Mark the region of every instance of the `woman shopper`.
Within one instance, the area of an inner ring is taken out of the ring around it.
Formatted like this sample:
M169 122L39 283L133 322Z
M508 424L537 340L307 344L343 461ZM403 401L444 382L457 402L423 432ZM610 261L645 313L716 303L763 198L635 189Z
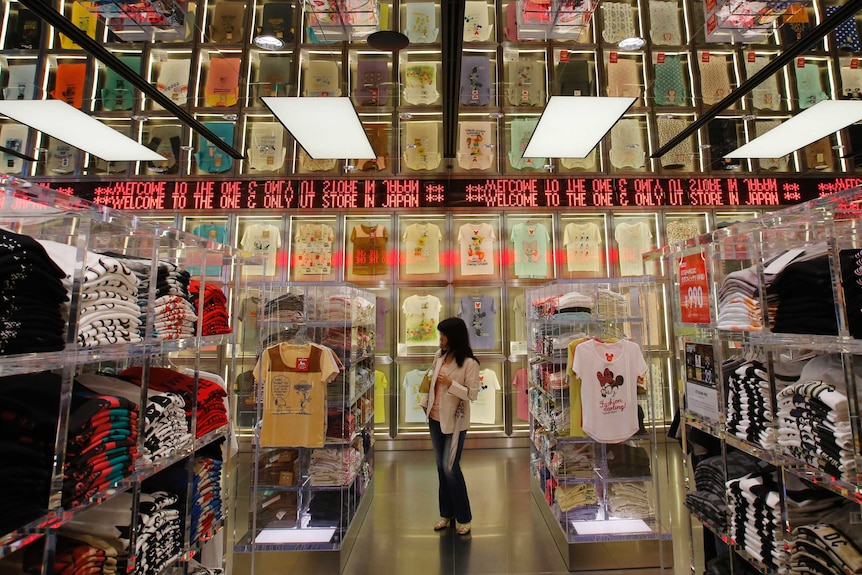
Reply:
M466 485L460 466L460 460L466 434L470 421L470 402L477 398L480 386L479 373L479 363L473 355L465 322L459 318L448 318L440 322L437 327L440 335L440 349L435 355L430 387L425 408L429 421L430 434L435 453L439 482L439 502L440 520L433 526L436 531L446 529L455 520L457 534L462 535L470 534L472 517Z

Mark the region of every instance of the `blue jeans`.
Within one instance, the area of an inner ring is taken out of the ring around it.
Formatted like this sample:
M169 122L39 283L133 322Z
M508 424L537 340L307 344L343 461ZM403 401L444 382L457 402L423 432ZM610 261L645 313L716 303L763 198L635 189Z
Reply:
M429 419L430 436L435 453L439 482L439 502L440 516L446 518L455 518L458 523L471 523L472 517L466 485L460 466L460 460L466 435L466 429L458 434L458 448L454 463L451 469L446 469L451 443L454 434L444 434L441 430L440 423L433 419Z

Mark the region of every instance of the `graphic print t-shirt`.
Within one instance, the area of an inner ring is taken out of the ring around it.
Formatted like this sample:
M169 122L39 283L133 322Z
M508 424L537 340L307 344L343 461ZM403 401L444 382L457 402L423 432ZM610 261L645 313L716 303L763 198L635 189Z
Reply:
M351 233L350 240L353 244L352 257L351 262L354 275L378 275L387 273L387 254L388 232L385 226L381 225L373 226L360 225L355 225Z
M496 420L497 391L501 389L499 381L494 371L487 369L479 371L480 388L478 394L477 400L471 404L471 423L482 424L493 424Z
M648 225L644 222L630 223L622 222L617 225L615 231L615 238L618 245L619 253L620 271L622 276L640 276L644 274L642 254L651 248L652 235Z
M550 236L545 226L540 223L519 223L512 228L510 239L514 245L515 258L515 275L520 278L545 278L547 274L547 252Z
M494 271L494 247L496 238L493 227L485 222L477 224L465 224L460 227L457 240L459 247L461 263L461 275L467 276L480 275L492 275Z
M434 274L439 273L439 247L442 240L442 234L438 226L434 224L412 224L407 227L402 235L405 253L405 274Z
M571 272L601 272L601 257L600 253L601 235L599 228L595 223L589 222L584 224L571 223L567 224L564 230L563 244L567 251L567 269Z
M495 301L492 297L485 295L468 295L461 298L460 304L459 317L464 320L467 325L471 347L475 350L490 350L496 348L494 339L496 307Z
M330 224L308 223L300 225L295 238L295 251L296 255L295 268L297 275L326 275L332 273L332 251L334 232Z
M224 244L227 242L227 231L223 226L212 224L203 224L195 227L191 232L195 235L205 238ZM222 265L207 265L204 273L208 276L217 276L221 274L222 269ZM196 266L193 270L190 266L189 269L193 276L200 272L200 267Z
M240 243L242 249L257 256L266 256L266 262L264 266L244 266L245 274L275 276L277 253L281 245L281 237L279 228L271 224L254 224L247 227Z
M402 307L405 324L405 342L407 346L435 346L438 342L438 338L436 328L439 321L439 315L442 308L440 300L432 295L412 295L404 300Z
M325 439L326 411L326 384L339 373L340 367L333 353L327 348L313 344L293 345L283 343L269 348L262 354L254 370L255 377L263 387L263 418L260 437L261 445L266 447L285 446L308 447L322 447Z
M584 432L597 441L605 443L617 443L627 440L639 430L637 395L637 382L646 372L647 366L639 346L626 339L612 344L602 343L592 339L577 345L571 369L581 380L582 425Z

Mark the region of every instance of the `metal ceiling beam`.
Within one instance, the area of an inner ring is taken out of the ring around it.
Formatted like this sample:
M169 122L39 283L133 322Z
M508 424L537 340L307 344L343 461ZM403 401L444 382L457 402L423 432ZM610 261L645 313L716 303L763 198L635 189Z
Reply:
M460 74L463 45L464 15L464 2L460 0L442 0L441 5L442 88L443 108L443 128L444 132L443 155L445 161L453 161L458 147L458 117L460 105Z
M794 44L785 50L755 74L746 80L719 102L712 107L649 157L658 158L667 153L713 119L731 105L743 97L768 78L777 72L815 44L845 21L852 18L862 7L862 0L849 0L835 12L805 34Z
M20 0L19 3L62 33L135 87L171 113L197 133L207 139L214 145L235 159L240 160L245 157L201 123L191 114L176 104L141 76L125 64L116 56L105 48L103 44L89 37L62 14L56 10L45 0Z

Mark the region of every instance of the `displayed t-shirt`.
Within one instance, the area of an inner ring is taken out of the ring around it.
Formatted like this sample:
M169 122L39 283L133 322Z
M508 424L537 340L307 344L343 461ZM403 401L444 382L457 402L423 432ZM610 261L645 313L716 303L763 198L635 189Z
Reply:
M152 128L149 140L146 145L150 149L163 156L165 160L153 160L146 162L146 171L161 174L174 174L178 172L179 168L179 158L181 147L182 129L181 125L160 125Z
M461 298L458 316L463 319L467 326L471 347L475 350L492 350L496 348L495 335L495 325L497 309L495 299L487 295L468 295Z
M36 88L35 82L36 68L36 64L18 64L11 65L7 68L9 75L7 87L3 91L3 97L7 100L30 100L35 98Z
M462 105L482 106L489 105L491 98L490 62L487 57L477 56L465 56L462 60L459 100Z
M294 267L296 275L327 275L332 273L332 252L334 237L334 231L330 225L323 223L304 223L299 226L294 239L294 250L295 256Z
M430 295L412 295L405 299L402 305L402 311L404 315L405 335L405 345L410 346L436 346L439 340L436 327L439 322L439 315L442 309L442 304L436 296Z
M637 169L644 168L645 162L644 133L638 120L633 118L626 118L616 122L611 131L611 143L609 153L609 158L613 167L620 169L628 167Z
M799 105L800 109L805 109L810 107L821 101L828 99L829 97L823 89L820 68L817 64L807 63L801 68L798 67L794 68L796 75L796 83L799 99Z
M382 60L374 60L367 58L360 58L357 64L356 86L354 90L354 95L359 105L368 105L375 106L384 105L388 102L390 93L390 79L388 63Z
M569 272L601 272L601 250L602 234L597 224L590 222L582 224L571 222L564 227L563 244L566 248L567 268Z
M644 222L637 222L633 223L621 222L616 225L615 232L615 237L618 247L621 276L640 276L644 274L642 254L652 248L652 234L648 225Z
M665 54L663 63L655 63L655 82L653 87L655 103L661 106L686 106L686 89L682 63L679 55L671 54Z
M318 60L309 62L304 93L305 97L337 97L341 95L340 82L340 74L336 62L325 60Z
M420 403L425 395L418 391L426 370L422 369L415 369L406 373L402 384L403 388L404 423L424 423L427 419L426 414Z
M157 89L163 94L172 100L174 104L181 106L186 105L188 94L188 85L191 61L187 59L170 59L161 63L159 74L156 83Z
M468 42L481 42L488 41L491 36L493 25L490 20L488 6L486 0L467 0L464 5L465 12L463 34L463 41Z
M353 275L380 275L386 273L388 264L387 257L388 232L386 227L382 225L370 226L359 224L354 227L351 233L350 240L353 244L351 263Z
M78 149L57 139L51 138L48 148L48 158L46 167L49 172L55 174L69 174L74 171L78 155Z
M291 2L268 2L263 5L263 15L262 24L269 27L274 35L278 38L286 42L292 42L295 34L294 11L294 4Z
M262 256L266 258L265 265L249 265L244 267L244 273L250 275L263 275L270 276L275 275L277 254L281 244L281 236L279 228L272 224L252 224L247 226L240 242L241 248L255 256Z
M483 369L479 373L480 388L478 394L477 399L471 403L471 415L470 419L471 423L480 424L492 424L496 422L497 391L501 389L499 381L495 372L489 369Z
M752 101L754 109L775 110L780 110L781 106L781 96L778 79L777 75L772 75L752 90ZM753 52L749 52L744 56L746 75L749 79L769 63L770 58L766 56L757 56Z
M516 397L516 417L523 421L530 421L528 392L529 386L529 376L526 368L519 368L515 373L512 383L512 386L515 391Z
M11 34L6 46L7 49L19 49L30 50L38 48L41 35L42 20L31 11L19 6L17 13L17 18L14 35Z
M637 395L637 381L645 375L647 366L640 348L636 343L628 340L621 340L615 343L604 343L591 339L577 345L572 364L572 372L582 380L580 389L583 431L597 441L605 443L617 443L627 440L639 430Z
M405 32L411 44L431 43L436 42L439 30L437 26L437 18L435 6L433 2L411 2L406 4L406 13Z
M667 223L666 234L668 243L677 243L700 235L700 227L697 220L692 220L687 219L683 220L672 220Z
M241 63L240 58L213 58L210 63L204 90L205 102L207 106L228 107L236 105L239 93L239 75Z
M513 341L527 342L526 316L527 310L525 294L521 293L516 296L513 301L512 308L514 316L513 321L513 333L511 337Z
M437 63L413 63L407 65L405 69L405 79L404 98L407 103L416 105L429 104L436 102L439 97L439 93L437 89Z
M245 351L256 350L260 344L259 313L261 302L260 298L254 297L246 297L240 303L238 311L238 318L242 325L242 336L240 342Z
M508 156L511 167L518 170L529 169L541 169L546 163L546 158L540 158L522 157L538 123L538 117L519 117L512 120L509 137L509 149Z
M260 85L258 88L260 96L268 96L273 97L284 96L288 90L290 66L284 58L274 55L261 54L259 67L258 78ZM268 6L272 4L265 4L264 9Z
M439 247L443 237L439 228L436 224L422 223L416 223L408 225L402 235L402 239L404 243L405 257L405 268L404 273L408 275L419 274L435 274L440 272L440 261Z
M459 122L459 143L456 155L459 167L466 169L486 170L492 167L494 159L492 132L492 122Z
M701 85L702 99L704 104L712 105L717 103L729 94L732 90L730 77L728 69L728 61L726 56L704 53L700 53L698 58L701 80Z
M0 130L0 143L3 147L23 153L25 152L28 133L28 127L21 124L4 124ZM23 159L4 152L0 158L2 161L2 172L9 174L17 174L21 172L23 168Z
M209 140L201 135L198 139L199 145L199 151L194 154L199 168L205 172L210 174L221 173L229 171L233 164L233 158ZM234 131L234 122L204 122L203 125L210 130L223 141L229 145L233 145Z
M259 386L263 387L263 415L260 433L260 445L266 447L323 447L325 438L326 416L326 384L336 377L340 370L340 364L330 349L316 344L294 345L283 343L269 348L262 353L254 370L255 377Z
M515 275L520 278L547 278L548 263L547 259L550 236L546 227L540 223L525 222L517 224L511 230L510 240L514 245L514 255Z
M439 125L434 122L410 122L405 125L405 136L402 141L404 160L407 167L414 170L434 170L439 166L442 160L442 155L439 151Z
M191 232L195 235L210 239L223 244L227 244L227 231L223 226L214 224L203 224L195 227ZM221 274L222 270L222 265L206 265L206 276L217 276ZM193 267L188 265L187 268L193 276L200 273L200 266Z
M386 316L389 311L389 305L387 299L383 297L376 297L375 303L376 329L375 345L376 349L385 349L387 346L387 336L388 332L387 327L387 320Z
M244 34L244 30L243 26L245 13L245 5L241 2L223 1L216 3L212 21L210 28L210 41L215 42L222 42L233 43L242 42Z
M57 66L54 90L50 93L53 99L61 100L76 108L81 109L83 105L84 88L87 63L62 63Z
M279 170L283 166L287 149L284 144L285 131L283 126L277 122L257 122L252 124L250 136L250 146L247 150L250 169L262 172L270 172Z
M623 39L638 36L636 28L634 11L632 6L625 2L606 2L601 3L603 24L602 35L603 39L608 43L617 44Z
M680 45L683 43L679 19L679 7L676 1L651 0L649 3L650 23L650 37L654 44L661 45Z
M97 15L91 12L86 6L79 2L74 1L69 19L78 29L82 31L91 38L96 39L98 19ZM73 40L64 34L60 34L60 44L62 49L67 50L74 50L81 48Z
M482 275L492 275L494 271L494 253L496 237L493 227L485 222L477 224L464 224L459 229L457 240L459 246L461 275L465 276Z
M102 108L105 110L131 110L134 103L134 95L133 87L123 78L112 69L108 67L105 72L105 77L104 86L101 91ZM137 56L119 56L119 59L127 66L137 73L140 69L141 58Z
M374 375L375 382L374 397L374 424L380 424L387 422L385 406L386 404L386 391L389 386L389 382L385 373L379 370L375 370Z
M543 104L545 99L544 91L545 81L543 64L535 60L520 60L507 63L510 85L508 92L509 103L514 106L539 106Z

